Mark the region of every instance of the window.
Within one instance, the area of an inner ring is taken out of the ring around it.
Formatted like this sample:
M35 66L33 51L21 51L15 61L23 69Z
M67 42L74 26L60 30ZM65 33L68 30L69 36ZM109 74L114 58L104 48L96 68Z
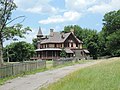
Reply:
M69 43L67 43L67 47L69 47Z
M54 43L55 47L57 47L56 43L55 45Z
M62 48L62 43L61 46Z
M71 43L71 47L73 47L73 43Z
M49 44L47 44L47 48L49 48Z
M78 43L76 43L76 47L78 47Z

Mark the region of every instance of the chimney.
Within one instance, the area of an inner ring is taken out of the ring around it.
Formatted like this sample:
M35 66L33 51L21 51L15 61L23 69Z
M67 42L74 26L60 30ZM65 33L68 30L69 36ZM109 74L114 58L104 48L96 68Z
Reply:
M54 30L54 29L50 29L50 35L52 38Z
M64 39L65 35L64 37L64 32L61 32L61 38Z

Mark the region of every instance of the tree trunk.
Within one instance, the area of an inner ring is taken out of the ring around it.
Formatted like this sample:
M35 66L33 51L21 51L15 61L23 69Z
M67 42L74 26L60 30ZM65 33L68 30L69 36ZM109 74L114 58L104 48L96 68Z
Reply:
M3 47L2 36L0 34L0 68L3 64Z

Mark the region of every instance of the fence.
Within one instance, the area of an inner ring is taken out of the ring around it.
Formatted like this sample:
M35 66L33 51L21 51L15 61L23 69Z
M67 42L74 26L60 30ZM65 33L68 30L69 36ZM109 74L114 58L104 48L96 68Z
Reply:
M0 68L0 78L6 78L4 77L14 76L18 74L21 74L27 71L32 71L32 70L46 68L46 61L33 61L35 62L31 61L33 62L27 62L15 64L7 65Z
M63 65L67 63L72 63L73 58L61 58L63 59L53 60L53 67L55 67L59 65Z

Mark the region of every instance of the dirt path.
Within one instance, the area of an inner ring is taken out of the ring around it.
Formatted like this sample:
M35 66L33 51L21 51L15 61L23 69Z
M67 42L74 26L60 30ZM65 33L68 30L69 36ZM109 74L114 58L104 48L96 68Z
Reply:
M36 73L38 74L30 75L26 76L17 78L7 81L4 85L0 86L0 90L38 90L42 87L54 82L55 82L61 78L62 78L67 75L70 74L70 73L75 71L81 68L83 68L96 64L101 62L100 59L99 61L84 63L86 64L77 64L72 66L68 66L61 68L53 70L49 70L44 72Z

